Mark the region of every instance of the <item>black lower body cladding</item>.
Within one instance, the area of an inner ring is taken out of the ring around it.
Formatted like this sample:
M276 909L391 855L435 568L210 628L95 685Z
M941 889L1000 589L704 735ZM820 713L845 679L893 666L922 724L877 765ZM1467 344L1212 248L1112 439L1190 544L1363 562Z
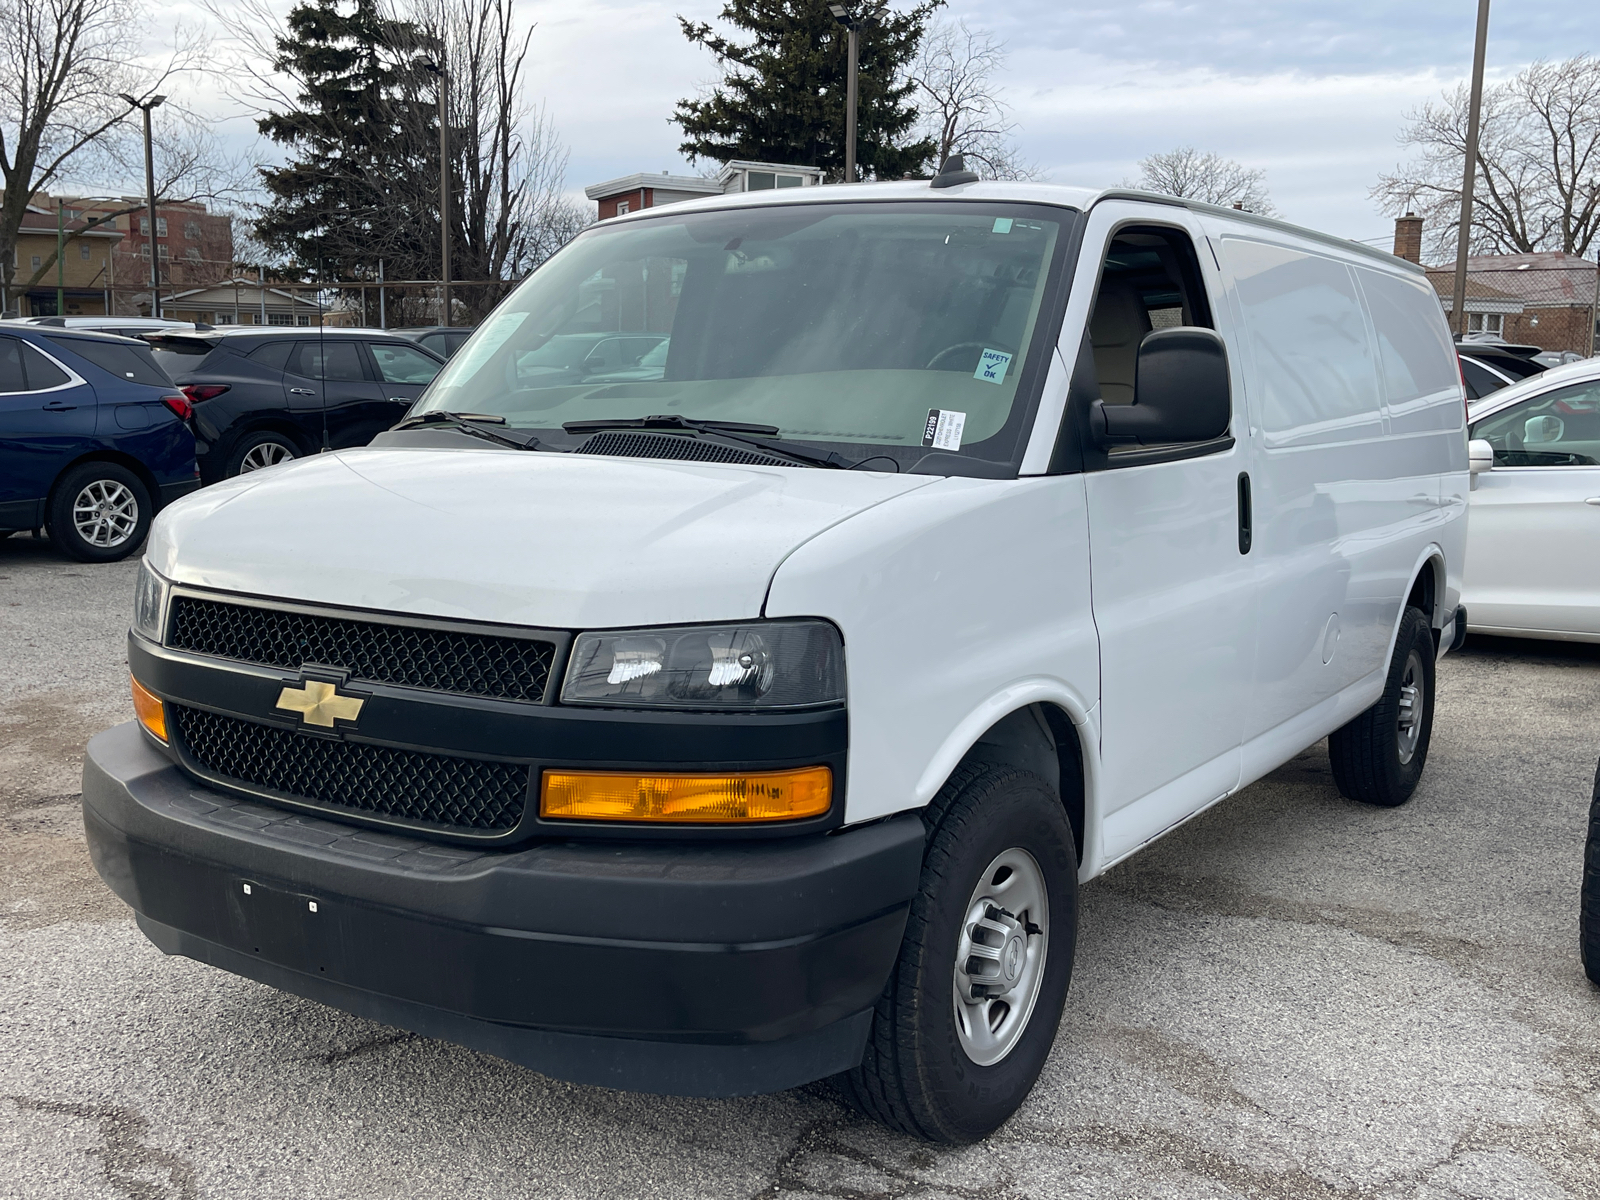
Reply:
M101 733L88 746L83 791L86 830L94 865L157 946L374 1019L492 1052L558 1078L637 1091L714 1096L781 1090L850 1068L859 1060L875 1001L898 954L910 898L917 887L925 832L915 813L815 837L712 843L542 842L503 852L459 848L345 825L242 800L195 784L129 724Z

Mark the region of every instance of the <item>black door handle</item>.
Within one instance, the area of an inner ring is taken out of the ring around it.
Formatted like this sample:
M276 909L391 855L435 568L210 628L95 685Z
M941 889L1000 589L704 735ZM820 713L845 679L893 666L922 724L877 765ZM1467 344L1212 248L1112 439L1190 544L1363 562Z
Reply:
M1241 555L1248 554L1251 550L1253 539L1253 520L1251 486L1250 478L1247 472L1240 472L1237 479L1238 497L1238 547Z
M71 404L65 404L59 401L51 401L43 406L43 411L61 412L75 410L78 406Z

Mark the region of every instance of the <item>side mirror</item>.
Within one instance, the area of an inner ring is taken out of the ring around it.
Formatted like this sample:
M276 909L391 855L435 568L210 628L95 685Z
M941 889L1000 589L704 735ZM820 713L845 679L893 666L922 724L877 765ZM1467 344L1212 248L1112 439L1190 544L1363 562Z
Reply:
M1095 437L1104 445L1135 443L1147 445L1207 441L1226 435L1231 419L1231 384L1225 344L1215 331L1196 327L1181 327L1155 331L1145 336L1137 352L1133 405L1106 405L1101 399L1092 402L1090 420Z
M1489 441L1481 439L1473 439L1468 442L1469 475L1475 476L1482 472L1491 470L1494 465L1494 448Z

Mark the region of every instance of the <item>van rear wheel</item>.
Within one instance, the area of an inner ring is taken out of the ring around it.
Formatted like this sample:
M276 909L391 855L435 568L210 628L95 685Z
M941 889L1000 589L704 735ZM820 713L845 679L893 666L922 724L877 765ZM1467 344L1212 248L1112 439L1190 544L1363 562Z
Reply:
M845 1095L861 1112L901 1132L931 1141L956 1144L974 1141L997 1129L1020 1107L1033 1087L1054 1042L1070 980L1076 932L1078 863L1073 834L1060 798L1042 778L1013 768L980 763L959 769L924 817L932 825L918 893L913 901L899 958L878 1004L861 1066L836 1079Z
M1409 800L1419 781L1426 762L1433 722L1436 646L1426 617L1420 609L1408 606L1403 615L1383 693L1375 705L1329 736L1329 755L1335 783L1345 798L1385 807L1397 807Z

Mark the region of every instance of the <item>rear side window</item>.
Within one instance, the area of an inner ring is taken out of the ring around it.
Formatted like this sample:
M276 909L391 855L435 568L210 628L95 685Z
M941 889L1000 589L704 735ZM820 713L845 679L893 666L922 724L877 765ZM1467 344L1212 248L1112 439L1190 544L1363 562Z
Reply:
M27 390L26 378L23 371L21 351L22 343L16 339L7 337L0 337L0 393L19 393Z
M27 381L27 391L39 391L58 387L70 383L70 377L59 367L31 345L22 343L22 352L24 368Z
M260 364L272 370L282 370L286 368L289 356L294 347L293 342L275 342L255 348L248 355L249 360Z
M1507 385L1506 381L1497 376L1481 365L1463 356L1460 360L1460 369L1472 398L1477 399L1489 394Z
M1455 350L1441 315L1438 299L1431 286L1362 268L1355 269L1366 299L1377 339L1381 372L1391 417L1391 432L1397 434L1459 427L1463 418Z
M160 387L173 387L172 380L156 361L148 347L84 339L51 339L53 343L121 379L141 384Z
M356 342L319 340L298 342L289 360L288 371L308 379L347 381L364 381L365 377Z
M1268 447L1339 443L1382 436L1382 417L1375 354L1362 305L1350 269L1340 262L1299 250L1237 238L1225 238L1222 245L1235 278L1259 382L1259 413Z

